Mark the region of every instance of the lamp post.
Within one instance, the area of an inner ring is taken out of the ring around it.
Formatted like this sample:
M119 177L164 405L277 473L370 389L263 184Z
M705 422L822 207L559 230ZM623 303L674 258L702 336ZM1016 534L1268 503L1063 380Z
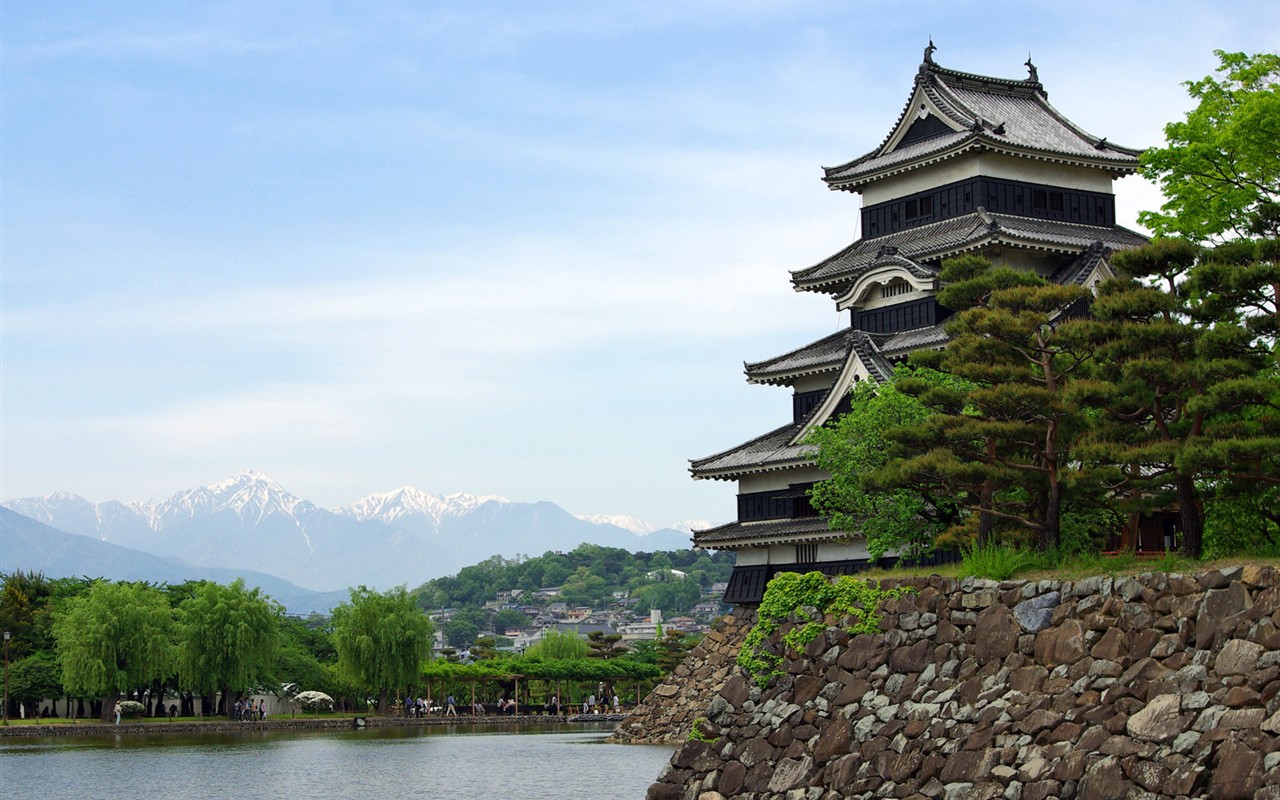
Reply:
M4 682L3 705L3 724L8 726L8 696L9 674L9 644L11 637L11 631L4 631L3 635L4 645Z

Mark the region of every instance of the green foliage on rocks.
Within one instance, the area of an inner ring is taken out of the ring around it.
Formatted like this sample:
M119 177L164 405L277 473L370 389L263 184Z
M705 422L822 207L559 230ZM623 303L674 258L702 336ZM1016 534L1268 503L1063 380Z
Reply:
M796 650L802 649L826 628L826 615L833 615L851 634L874 633L879 630L879 607L886 600L898 597L912 590L906 587L883 589L868 581L849 576L840 576L834 580L819 572L801 574L784 572L777 575L770 581L758 610L758 620L745 638L736 662L751 675L758 685L763 686L780 673L781 656L767 649L766 642L793 613L798 619L798 623L784 634L782 640L786 647Z

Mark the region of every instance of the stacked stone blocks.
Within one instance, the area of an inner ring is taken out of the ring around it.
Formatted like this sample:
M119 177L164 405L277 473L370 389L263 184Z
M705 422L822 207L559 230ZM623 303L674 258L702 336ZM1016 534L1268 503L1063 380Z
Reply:
M885 603L881 634L849 636L835 621L801 653L785 653L782 675L762 688L735 666L707 704L685 703L683 717L703 708L702 739L686 742L648 793L651 800L910 798L993 800L1216 798L1280 798L1280 571L1253 565L1187 575L1152 573L1123 578L1095 577L1073 582L915 578L886 582L885 588L907 584L915 593ZM793 618L769 643L782 654L781 635L801 620ZM686 679L706 687L695 666ZM636 727L630 738L646 739Z

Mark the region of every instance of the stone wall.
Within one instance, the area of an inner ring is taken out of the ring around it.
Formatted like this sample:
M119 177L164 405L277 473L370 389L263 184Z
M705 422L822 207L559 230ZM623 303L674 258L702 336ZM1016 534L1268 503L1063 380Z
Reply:
M1280 573L1272 567L1246 566L1190 576L1156 573L1129 578L1091 578L1072 583L930 578L900 580L917 592L886 604L881 634L852 636L831 626L801 653L787 653L779 676L762 690L737 668L705 709L704 738L686 742L648 793L650 800L905 798L995 800L1209 798L1280 798Z
M621 723L608 741L624 743L663 743L684 742L688 737L694 720L704 714L708 701L722 689L731 674L743 638L755 621L755 612L740 610L736 614L721 618L679 666L645 698L643 702Z

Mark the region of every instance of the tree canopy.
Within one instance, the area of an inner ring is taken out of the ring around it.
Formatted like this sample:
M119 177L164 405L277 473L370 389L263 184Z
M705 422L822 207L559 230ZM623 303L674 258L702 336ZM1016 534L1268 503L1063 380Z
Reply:
M892 381L881 385L864 381L853 386L850 411L831 425L815 428L808 441L817 446L816 464L832 477L815 485L810 494L812 505L828 520L833 529L859 533L865 537L870 558L876 559L893 550L909 561L934 548L934 540L955 522L958 508L950 496L937 494L930 485L918 484L878 489L868 479L889 462L893 432L923 424L931 412L917 397L900 389L913 380L922 392L926 385L959 385L956 379L940 371L899 366Z
M180 643L177 649L178 673L182 686L197 692L221 692L225 702L231 691L258 688L276 658L283 607L263 594L259 588L247 589L242 578L229 585L202 582L194 586L192 594L178 605Z
M381 593L362 586L350 590L350 601L334 608L332 622L339 671L358 686L377 695L380 713L385 713L389 691L415 686L419 678L422 663L430 657L434 625L415 603L403 586Z
M105 722L120 693L168 676L174 657L174 618L172 609L163 594L151 586L111 582L96 582L86 594L68 600L64 609L55 616L53 628L64 688L73 695L104 698L102 718Z
M1215 51L1220 63L1214 74L1185 84L1191 97L1199 103L1184 119L1165 126L1166 146L1148 149L1141 157L1142 174L1158 183L1167 200L1158 212L1141 212L1138 221L1159 235L1180 235L1197 242L1228 235L1275 234L1275 208L1280 199L1280 68L1280 55Z

